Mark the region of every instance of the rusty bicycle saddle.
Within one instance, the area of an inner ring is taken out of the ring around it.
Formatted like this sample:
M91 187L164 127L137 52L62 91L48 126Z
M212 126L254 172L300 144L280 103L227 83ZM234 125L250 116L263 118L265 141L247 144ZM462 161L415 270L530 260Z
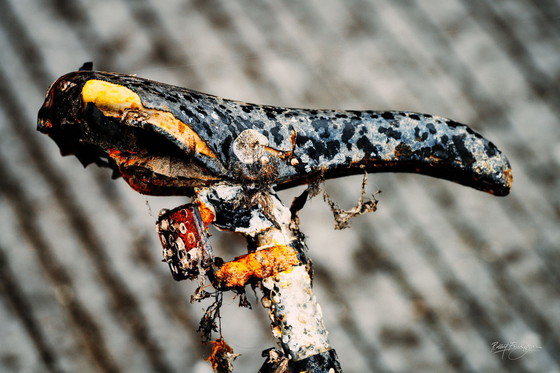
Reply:
M513 177L509 162L494 144L464 124L433 115L398 111L354 111L299 109L252 104L230 100L129 75L94 71L75 71L60 77L49 89L38 119L38 130L52 137L64 154L75 154L84 165L91 163L110 167L116 176L121 176L138 192L155 195L192 195L193 188L209 186L219 183L268 185L281 189L323 178L329 178L366 172L414 172L452 181L500 196L508 195Z

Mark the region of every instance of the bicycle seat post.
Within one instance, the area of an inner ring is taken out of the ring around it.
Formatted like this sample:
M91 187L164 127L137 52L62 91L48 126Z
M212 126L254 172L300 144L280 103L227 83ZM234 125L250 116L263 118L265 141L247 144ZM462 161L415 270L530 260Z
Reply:
M264 351L263 355L267 358L260 372L276 372L279 367L286 366L288 372L342 372L335 351L330 347L323 321L321 309L312 290L311 263L305 255L306 247L298 226L288 207L284 206L272 189L268 189L223 185L210 188L202 188L197 191L198 204L212 210L215 217L213 224L219 228L241 234L248 239L249 254L231 262L226 263L214 272L215 283L224 287L237 287L244 286L249 282L255 283L263 293L262 303L268 310L273 334L282 350L271 349ZM245 260L250 257L255 260Z

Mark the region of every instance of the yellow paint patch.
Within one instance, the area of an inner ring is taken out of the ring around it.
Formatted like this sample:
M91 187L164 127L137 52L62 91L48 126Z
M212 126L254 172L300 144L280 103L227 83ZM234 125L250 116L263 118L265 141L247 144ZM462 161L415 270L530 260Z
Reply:
M82 99L84 103L92 103L94 104L103 111L103 109L109 109L122 112L126 109L136 109L142 107L141 99L138 95L130 89L121 85L99 80L89 80L84 85L82 92Z
M215 154L200 137L200 136L184 123L176 118L173 114L167 111L147 108L143 105L139 95L127 87L105 81L92 79L86 82L82 90L82 99L84 103L93 103L106 116L123 119L133 119L139 121L146 122L163 130L178 140L188 148L195 152L205 155L209 157L216 158Z

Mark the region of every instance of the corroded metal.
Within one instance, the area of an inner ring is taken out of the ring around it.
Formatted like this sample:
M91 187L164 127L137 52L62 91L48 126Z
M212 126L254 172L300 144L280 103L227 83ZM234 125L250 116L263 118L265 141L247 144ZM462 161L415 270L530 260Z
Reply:
M163 249L163 260L169 265L172 275L175 280L194 279L201 275L204 276L214 261L214 256L205 225L200 214L198 207L194 204L187 204L171 210L162 210L159 216L156 224L157 230Z
M338 373L343 372L338 361L338 357L336 353L333 349L317 354L296 362L290 360L285 356L283 352L273 348L265 350L262 355L267 359L260 369L258 373Z
M276 276L285 271L291 270L293 266L300 263L297 251L289 245L273 245L272 247L266 248L262 248L257 251L239 257L232 261L227 262L222 265L213 273L216 288L222 288L243 287L251 281L267 279L272 276Z
M221 291L232 290L242 293L242 288L250 283L263 291L262 303L269 311L273 333L281 350L273 349L265 351L266 360L260 372L336 373L341 371L336 354L329 344L320 308L312 292L311 265L305 254L305 244L298 227L297 211L313 193L309 189L295 201L291 212L277 197L276 190L329 178L367 172L414 172L449 180L500 196L508 195L512 181L511 169L508 161L495 145L467 126L451 120L427 114L395 111L351 111L284 108L238 102L133 76L107 72L79 71L64 75L51 86L39 114L38 129L54 139L63 153L76 155L84 165L94 163L112 168L115 176L122 176L136 191L153 195L186 195L194 197L194 203L163 213L158 222L158 229L164 250L164 260L169 264L175 279L208 278L217 291L217 300L203 319L204 329L211 332L221 304ZM250 252L229 262L213 257L206 230L208 224L246 236ZM210 359L216 371L232 371L236 355L221 337L215 343ZM348 218L376 209L376 199L365 201L363 193L359 204L350 211L339 210L328 197L340 227L344 227ZM202 284L194 298L205 298Z
M221 185L215 188L205 188L197 191L196 197L201 204L212 210L218 224L222 228L244 235L250 243L250 253L220 266L212 275L218 287L229 286L244 286L249 283L258 285L263 293L262 303L269 311L273 334L276 338L289 367L318 355L332 351L327 338L328 334L323 322L321 309L312 291L311 264L306 257L303 237L288 208L284 206L272 190L253 190L237 186ZM297 372L307 372L305 369ZM236 218L230 219L233 214ZM231 224L232 220L238 223Z
M39 115L38 128L56 141L64 154L75 154L84 164L95 163L111 167L116 175L120 175L137 191L153 195L192 194L193 188L214 185L218 183L274 185L278 189L308 182L315 179L335 177L365 172L415 172L450 180L498 195L507 195L511 186L511 169L507 160L495 145L467 126L448 119L427 114L395 111L351 111L294 109L238 102L133 76L107 72L79 71L62 76L52 85Z
M328 340L328 334L323 322L321 309L312 291L309 269L305 266L297 266L288 271L284 271L272 276L262 279L261 288L265 294L262 304L268 308L273 328L273 335L279 340L283 350L291 361L299 361L331 349Z

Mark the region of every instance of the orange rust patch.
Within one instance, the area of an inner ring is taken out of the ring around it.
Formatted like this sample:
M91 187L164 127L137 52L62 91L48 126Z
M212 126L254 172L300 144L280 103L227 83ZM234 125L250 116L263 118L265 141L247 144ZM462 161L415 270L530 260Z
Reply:
M504 174L506 178L508 188L511 189L513 180L513 176L512 171L511 169L506 169L508 170L504 170Z
M212 351L210 355L206 360L210 362L214 371L225 371L219 367L226 365L228 365L228 361L235 359L238 355L233 354L233 349L227 344L223 338L218 339L210 342L212 345Z
M210 223L214 222L215 216L215 215L212 209L208 208L204 203L197 198L196 200L196 204L198 208L203 222L206 228Z
M253 253L238 257L233 261L225 263L215 274L216 279L224 286L229 287L241 287L246 285L251 279L256 278L260 279L269 277L290 269L294 266L300 264L296 252L292 247L285 245L278 245L273 247L259 250Z
M124 155L122 151L119 150L114 148L110 148L109 150L108 148L108 155L120 166L132 166L142 162L142 159L138 157L129 155Z
M146 177L140 177L136 174L125 167L119 167L120 174L127 183L131 186L133 190L143 194L153 194L154 186L156 188L160 186L157 179L153 180L149 179Z
M47 119L41 119L40 121L40 125L41 131L44 131L46 129L52 129L53 127L52 121Z

